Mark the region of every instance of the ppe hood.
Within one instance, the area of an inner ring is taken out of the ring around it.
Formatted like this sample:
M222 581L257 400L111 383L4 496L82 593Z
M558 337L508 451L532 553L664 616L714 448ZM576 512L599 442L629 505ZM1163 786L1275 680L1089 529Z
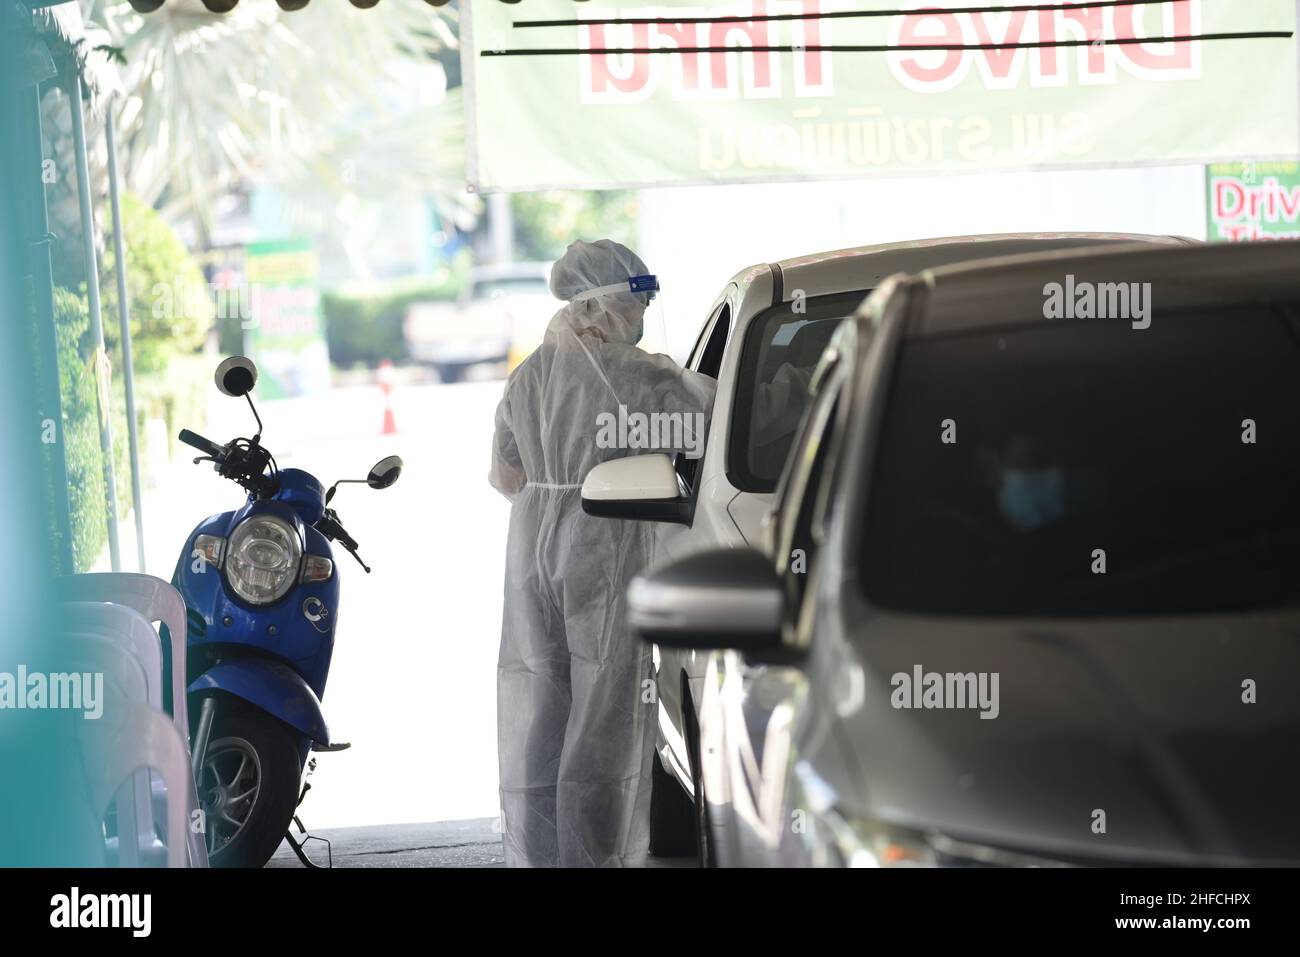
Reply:
M553 317L546 334L552 338L566 329L574 333L589 332L608 342L638 343L642 335L644 312L649 299L645 294L628 292L610 292L576 302L571 300L593 289L627 282L630 277L643 275L649 272L644 262L626 246L604 238L593 243L574 241L552 268L549 283L554 296L569 303Z

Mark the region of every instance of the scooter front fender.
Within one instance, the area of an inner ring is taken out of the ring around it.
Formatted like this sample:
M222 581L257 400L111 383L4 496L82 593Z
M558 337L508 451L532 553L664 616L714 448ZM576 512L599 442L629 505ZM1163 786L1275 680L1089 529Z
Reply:
M311 740L323 745L330 744L328 729L319 699L304 679L286 665L271 660L242 658L221 661L195 679L187 688L189 695L221 690L242 699L284 722Z

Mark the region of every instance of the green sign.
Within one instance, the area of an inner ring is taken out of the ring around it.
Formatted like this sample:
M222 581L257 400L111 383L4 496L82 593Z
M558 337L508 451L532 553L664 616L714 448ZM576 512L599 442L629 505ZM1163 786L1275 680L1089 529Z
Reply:
M1295 0L1181 0L1166 2L1044 4L1044 10L981 12L968 0L926 0L924 10L889 16L682 22L671 17L778 16L849 9L833 0L749 0L720 4L613 0L577 5L571 0L530 0L526 5L491 2L462 5L471 187L483 191L804 179L982 170L1209 162L1247 155L1275 159L1300 157ZM530 27L515 23L578 18L658 19L654 22ZM825 49L846 46L887 48L886 52ZM1177 43L1154 40L1188 35L1205 38ZM610 49L681 51L611 54ZM515 55L521 49L561 51L539 55Z
M1208 210L1208 236L1211 241L1236 242L1281 239L1300 239L1300 162L1239 162L1207 166Z
M258 397L268 399L319 392L329 387L329 360L321 315L318 285L319 262L310 239L250 243L246 249L245 272L251 308L244 323L245 351L258 363L259 375Z

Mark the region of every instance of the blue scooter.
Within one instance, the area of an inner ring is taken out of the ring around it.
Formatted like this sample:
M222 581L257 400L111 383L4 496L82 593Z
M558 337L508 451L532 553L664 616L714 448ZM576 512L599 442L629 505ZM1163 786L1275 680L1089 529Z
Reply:
M243 507L207 518L190 533L172 579L187 605L187 671L194 771L211 866L261 867L285 837L305 864L311 864L288 829L310 785L302 783L310 752L343 750L349 745L332 741L321 707L334 644L340 587L330 542L343 547L370 573L330 503L341 482L363 482L379 490L395 483L403 467L401 458L393 455L378 462L365 480L342 480L326 491L314 476L296 468L279 469L270 451L261 445L262 424L250 395L258 377L255 364L237 355L221 362L214 378L221 393L246 399L257 423L257 434L220 445L186 429L178 439L204 453L194 462L212 462L217 473L241 486L248 495Z

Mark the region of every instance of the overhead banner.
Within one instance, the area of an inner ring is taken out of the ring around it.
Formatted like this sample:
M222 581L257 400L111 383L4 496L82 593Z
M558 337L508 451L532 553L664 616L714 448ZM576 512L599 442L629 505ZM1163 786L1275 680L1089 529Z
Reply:
M1300 239L1300 162L1249 162L1215 164L1207 167L1208 209L1209 218L1207 234L1211 241L1237 242L1285 239Z
M744 0L724 4L530 0L462 4L463 73L467 87L470 187L483 191L721 183L990 170L1227 161L1244 156L1294 160L1300 153L1295 0L1100 0L1096 2L979 5L968 0Z

